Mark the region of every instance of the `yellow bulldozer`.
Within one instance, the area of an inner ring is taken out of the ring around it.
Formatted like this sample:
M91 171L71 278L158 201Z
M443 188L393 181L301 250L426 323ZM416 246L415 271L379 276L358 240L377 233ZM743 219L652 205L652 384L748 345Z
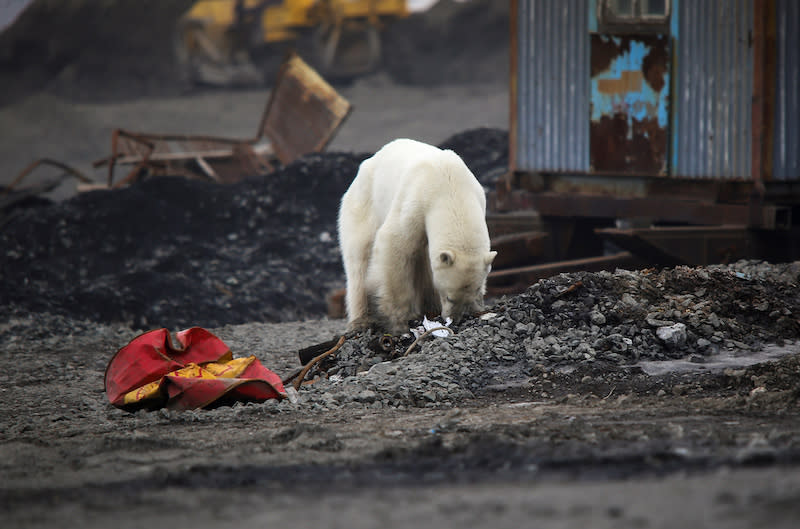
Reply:
M289 49L297 50L323 75L330 78L349 78L372 71L379 64L381 53L381 32L387 23L409 15L406 0L198 0L179 20L176 35L176 57L179 66L188 82L218 85L244 85L261 83L269 73L264 71L270 64L278 64Z

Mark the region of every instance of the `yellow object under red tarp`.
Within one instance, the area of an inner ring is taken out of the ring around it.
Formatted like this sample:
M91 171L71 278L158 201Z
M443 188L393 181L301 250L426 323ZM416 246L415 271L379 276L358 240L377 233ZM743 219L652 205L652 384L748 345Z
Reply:
M175 333L180 347L173 346L169 331L165 329L153 330L138 336L114 355L107 367L105 375L105 389L110 402L117 407L128 410L167 408L181 410L200 408L231 401L252 401L261 402L273 398L283 398L287 396L279 376L263 366L255 356L234 359L230 350L224 342L207 330L197 327Z

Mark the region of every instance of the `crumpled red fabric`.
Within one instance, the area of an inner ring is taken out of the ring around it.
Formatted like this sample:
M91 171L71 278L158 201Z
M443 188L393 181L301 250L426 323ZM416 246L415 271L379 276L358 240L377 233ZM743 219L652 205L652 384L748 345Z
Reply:
M115 406L128 410L168 408L178 410L201 408L238 401L262 402L268 399L288 397L279 376L263 366L255 356L234 359L229 347L220 339L206 329L194 327L175 333L180 347L174 347L168 329L158 329L141 334L115 353L107 366L105 374L105 388L109 401Z

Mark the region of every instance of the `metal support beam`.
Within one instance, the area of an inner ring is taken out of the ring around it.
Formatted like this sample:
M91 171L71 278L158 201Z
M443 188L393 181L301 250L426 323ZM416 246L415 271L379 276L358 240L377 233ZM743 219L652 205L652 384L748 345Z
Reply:
M543 216L579 217L594 218L645 218L657 222L682 222L692 224L714 225L735 224L748 225L751 214L750 207L746 204L724 204L699 200L689 200L672 197L654 197L636 198L544 192L536 193L518 190L505 194L502 200L498 197L493 197L493 202L497 208L505 211L524 210L534 210Z
M592 271L613 270L617 268L635 269L644 266L643 262L629 252L621 252L612 255L555 262L496 271L491 272L487 280L487 295L492 296L508 295L522 292L529 286L542 279L562 273L585 271Z
M755 258L757 246L753 231L742 225L736 226L695 226L622 229L609 228L596 230L598 235L608 240L617 246L634 254L646 261L655 265L675 266L679 264L702 265L726 263L745 258Z

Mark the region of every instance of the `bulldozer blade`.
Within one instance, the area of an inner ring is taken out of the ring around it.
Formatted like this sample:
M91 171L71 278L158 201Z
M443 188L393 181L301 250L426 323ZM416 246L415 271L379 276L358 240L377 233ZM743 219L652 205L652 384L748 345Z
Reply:
M353 77L371 72L377 67L381 57L381 41L378 28L366 21L346 21L340 24L319 26L316 31L314 37L314 46L316 57L322 73L331 78L340 78Z
M247 53L242 52L231 55L230 50L224 49L223 43L218 39L212 39L203 23L193 20L181 20L178 25L175 41L175 56L177 65L186 81L193 84L202 84L221 87L232 87L259 86L264 84L264 75L252 61Z

